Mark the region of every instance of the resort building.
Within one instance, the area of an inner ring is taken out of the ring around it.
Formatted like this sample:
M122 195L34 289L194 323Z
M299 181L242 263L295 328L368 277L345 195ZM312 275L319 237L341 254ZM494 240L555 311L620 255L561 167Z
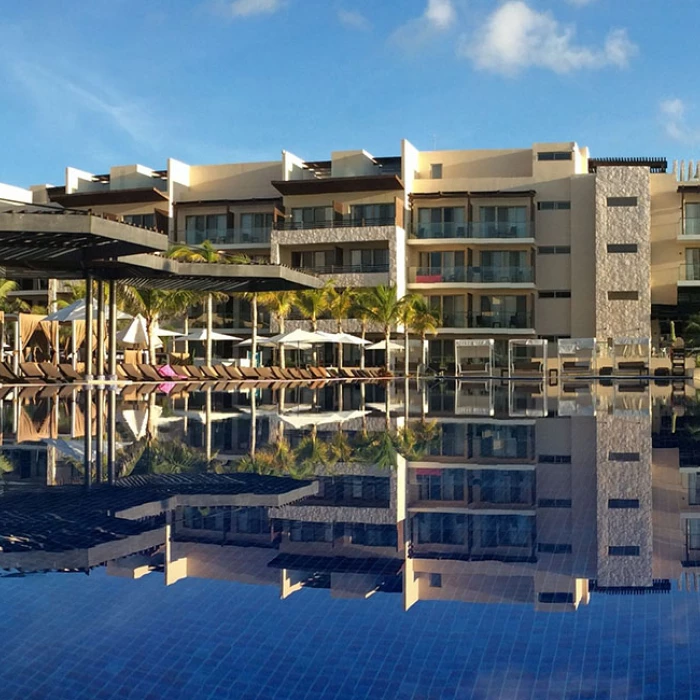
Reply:
M393 284L400 295L410 292L424 295L440 316L440 333L429 342L430 364L453 368L456 339L493 338L496 358L504 365L509 338L593 338L610 345L616 337L651 338L652 347L660 350L670 333L670 320L681 322L700 307L700 180L693 164L670 168L664 158L594 158L575 142L537 143L522 149L420 151L404 139L392 157L374 157L364 150L332 152L329 160L307 161L284 150L278 161L216 165L190 165L170 159L162 171L138 165L113 167L108 174L96 175L68 167L64 185L31 187L34 201L90 210L169 233L171 241L196 245L208 240L218 248L310 271L345 288ZM238 334L250 332L248 303L237 298L219 306L216 326ZM335 330L331 320L320 323L319 330ZM277 330L274 320L264 319L264 329ZM293 317L286 329L306 323ZM346 331L358 330L350 318Z

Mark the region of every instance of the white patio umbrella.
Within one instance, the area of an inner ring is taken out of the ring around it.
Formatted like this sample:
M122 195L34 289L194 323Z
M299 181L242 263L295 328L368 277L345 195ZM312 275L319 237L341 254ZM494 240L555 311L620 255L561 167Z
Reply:
M380 342L365 346L367 350L386 350L386 344L385 340L378 341ZM390 340L389 345L389 350L393 352L396 351L403 351L404 349L403 345Z
M280 419L291 426L297 429L309 426L317 426L321 425L343 423L353 419L360 418L369 413L369 411L361 410L351 410L353 411L319 412L297 413L298 412L284 414L280 415Z
M206 328L197 328L199 329L194 329L187 335L182 338L182 340L186 340L191 342L206 341L209 337L215 341L223 341L227 340L232 341L238 341L243 340L239 337L212 331L210 336L208 336Z
M320 335L327 339L326 342L335 343L339 343L349 345L369 345L370 341L344 332L338 333L333 333L322 331L318 331L318 335Z
M126 345L148 346L148 332L145 318L139 313L132 321L128 328L117 333L117 339L122 343ZM156 340L156 347L163 346L161 342Z
M86 320L86 303L84 298L79 300L46 316L44 320L51 321L66 322ZM134 319L130 314L117 310L117 320L123 320ZM97 315L98 303L93 301L94 319L97 320ZM105 317L109 319L109 305L105 305Z
M258 336L257 339L257 343L259 346L270 347L276 344L270 342L269 338L262 337ZM237 344L240 347L250 347L252 344L252 339L248 338Z
M319 332L308 331L298 328L291 331L273 336L267 339L270 343L281 345L290 345L324 343L330 341Z

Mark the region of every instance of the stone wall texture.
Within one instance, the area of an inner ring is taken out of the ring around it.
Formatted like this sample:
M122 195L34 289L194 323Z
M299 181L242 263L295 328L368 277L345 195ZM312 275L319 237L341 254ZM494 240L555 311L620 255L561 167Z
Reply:
M651 335L650 313L651 295L651 247L650 243L651 211L650 173L647 167L599 167L596 177L595 255L596 259L596 336L601 340L622 336L635 336L647 337ZM638 247L638 253L607 253L608 243L635 243ZM637 206L608 206L607 197L637 197ZM638 300L608 300L609 291L638 291Z
M600 586L652 586L653 533L652 522L652 466L651 417L632 418L602 414L597 417L597 548L598 552L597 577ZM639 499L639 508L610 509L607 502L611 498ZM609 556L609 546L639 546L639 556ZM609 459L611 452L639 453L639 461L613 461Z

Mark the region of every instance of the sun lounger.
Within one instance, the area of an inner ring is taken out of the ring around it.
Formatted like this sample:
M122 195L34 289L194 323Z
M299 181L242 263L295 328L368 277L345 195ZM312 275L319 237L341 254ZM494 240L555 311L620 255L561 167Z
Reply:
M259 377L258 372L254 368L246 367L238 367L239 370L243 376L244 379L249 380L257 380Z
M145 378L136 365L125 363L120 366L124 372L130 380L139 382L143 382Z
M153 366L146 364L139 364L135 366L141 373L146 380L162 383L164 380L163 378Z
M25 377L35 382L51 383L55 380L49 380L37 363L29 362L23 362L19 364L20 369Z
M192 377L196 379L207 379L206 375L202 372L201 368L194 365L183 365L182 368L186 371L184 372L188 374Z
M27 383L27 380L15 374L10 366L6 363L0 363L0 382L7 384L23 384Z
M61 388L55 384L51 384L46 386L42 388L37 396L38 399L45 399L52 398L59 395Z
M43 362L39 363L39 367L46 377L53 381L62 383L66 381L65 377L61 373L57 366L49 362Z
M221 378L216 371L212 367L206 366L200 366L199 368L203 374L206 379L212 379L216 380Z
M224 366L224 368L231 378L239 381L244 379L243 375L238 367L231 365L227 365L229 366Z

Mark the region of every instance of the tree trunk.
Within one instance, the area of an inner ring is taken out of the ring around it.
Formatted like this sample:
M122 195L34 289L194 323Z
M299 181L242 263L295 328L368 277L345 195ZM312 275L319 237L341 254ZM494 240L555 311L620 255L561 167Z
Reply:
M286 366L285 345L280 345L278 350L279 354L279 366L284 369ZM278 318L278 322L280 333L282 335L285 331L285 319L283 315L279 315Z
M385 341L385 366L388 373L390 370L390 326L386 325L384 329Z
M341 369L343 368L343 345L339 342L337 347L338 363L338 368ZM337 318L337 332L342 334L342 320Z
M312 359L314 367L318 367L318 349L317 344L314 343L312 346ZM311 328L312 332L317 332L317 319L314 314L311 318Z
M360 369L365 369L366 363L366 354L365 345L364 342L361 346ZM366 324L367 323L363 322L361 328L361 337L363 341L366 339Z
M212 365L213 347L212 335L213 329L213 296L210 292L207 296L206 311L206 338L205 343L206 347L205 356L205 363L208 367Z
M149 362L152 366L156 364L156 342L155 327L157 322L157 318L151 318L147 320L148 349L149 355Z
M408 326L406 323L404 326L404 376L407 377L409 376L409 366L410 344L410 340Z
M258 303L257 294L252 294L251 307L251 318L252 326L251 349L251 367L257 367L257 350L258 342L257 337L258 315Z
M425 368L428 363L427 350L427 343L425 334L421 334L421 362Z

